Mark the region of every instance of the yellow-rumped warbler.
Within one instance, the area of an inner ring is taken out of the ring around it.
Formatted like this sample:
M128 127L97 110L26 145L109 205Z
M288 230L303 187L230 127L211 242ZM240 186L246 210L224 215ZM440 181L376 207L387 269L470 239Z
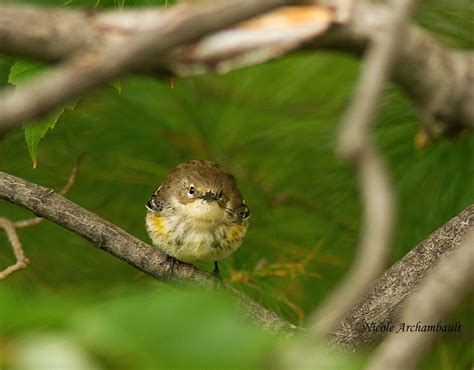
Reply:
M219 271L217 261L226 257L236 250L242 243L248 227L249 210L239 191L234 177L222 167L210 161L194 160L179 165L166 177L164 181L153 194L147 204L146 227L154 245L169 256L186 263L205 262L214 262L215 272Z

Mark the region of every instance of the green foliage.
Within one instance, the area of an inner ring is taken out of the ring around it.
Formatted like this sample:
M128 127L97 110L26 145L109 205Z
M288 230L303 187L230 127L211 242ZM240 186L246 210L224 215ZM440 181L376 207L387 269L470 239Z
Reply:
M420 24L442 36L447 43L454 47L458 47L468 49L474 48L474 39L473 35L474 25L474 7L471 0L453 0L449 1L441 0L426 0L420 3L420 10L416 16Z
M61 108L52 114L43 119L24 125L25 138L33 164L33 168L36 168L37 162L37 148L40 141L45 135L49 129L53 129L59 119L66 109L73 110L77 101L75 101ZM10 70L8 81L12 86L18 86L28 82L30 78L44 71L46 69L40 64L35 64L22 61L18 61L13 64Z
M215 160L235 175L252 212L251 225L243 247L221 263L224 279L292 322L300 323L331 290L350 267L357 244L361 210L353 171L333 155L338 122L352 92L359 65L355 59L335 53L320 52L313 55L294 55L274 62L225 75L176 80L172 90L169 81L132 77L82 97L73 111L63 110L60 118L31 128L30 139L41 165L33 172L25 145L25 135L20 129L0 138L0 169L55 189L62 188L79 153L87 153L69 198L148 242L144 226L144 203L169 170L180 162L195 158ZM86 241L46 221L37 226L20 230L20 237L32 265L0 283L0 368L12 363L11 350L27 351L67 342L60 352L99 368L122 369L151 368L261 368L261 361L278 345L273 338L241 321L231 304L206 292L185 293L173 291L111 256L91 247ZM375 137L388 163L398 200L399 219L392 254L393 263L429 234L474 201L474 175L470 158L474 158L474 137L462 136L435 142L421 151L412 144L420 123L413 104L393 85L387 89ZM435 0L422 2L416 18L457 46L472 47L473 32L466 2L445 4ZM470 366L468 349L469 301L453 316L467 325L463 335L442 337L425 363L424 369L456 369ZM33 72L19 63L0 57L0 84L19 82ZM16 220L32 216L19 208L0 201L0 215ZM68 6L115 7L121 4L111 0L70 1ZM0 233L0 267L13 262L4 233ZM124 7L162 2L125 0ZM43 4L63 5L65 1L50 1ZM37 144L47 130L48 135Z
M159 293L145 294L112 300L87 311L79 313L74 319L74 326L87 343L91 344L103 357L113 352L115 358L122 358L128 362L131 370L137 361L131 361L135 353L140 355L139 363L144 364L143 368L178 368L187 369L191 368L242 369L255 368L260 360L264 359L270 343L274 342L275 338L246 323L241 319L232 305L207 292L168 292L164 288ZM172 317L179 317L178 323ZM159 335L149 335L150 331Z
M156 369L254 369L259 367L268 355L270 349L278 343L275 337L262 331L240 317L234 304L211 292L203 291L186 292L174 290L160 286L156 291L122 291L123 296L117 296L104 302L92 302L87 308L83 304L68 311L54 310L58 303L50 297L44 296L35 310L25 310L25 306L19 302L15 303L15 298L0 288L0 298L8 304L1 309L2 317L11 319L0 323L4 329L4 334L8 335L12 327L21 327L19 337L15 340L20 350L12 356L0 350L0 358L4 357L5 364L0 361L1 366L31 363L26 355L33 356L31 346L41 347L55 337L88 354L89 361L93 361L98 368L105 366L117 369L135 369L139 368ZM57 350L62 350L68 355L69 350L55 344L56 351L41 359L42 363L35 362L35 368L47 368L52 361L51 355L58 356ZM35 322L39 324L52 321L57 323L53 326L44 327L41 335L32 336L28 330ZM26 337L29 351L24 350ZM26 317L25 323L20 317ZM75 299L69 295L68 299Z
M3 87L7 85L8 83L8 79L10 74L10 70L12 66L14 63L14 58L2 57L0 57L0 86Z
M118 79L117 79L113 81L110 84L120 95L122 87L121 85L121 81Z

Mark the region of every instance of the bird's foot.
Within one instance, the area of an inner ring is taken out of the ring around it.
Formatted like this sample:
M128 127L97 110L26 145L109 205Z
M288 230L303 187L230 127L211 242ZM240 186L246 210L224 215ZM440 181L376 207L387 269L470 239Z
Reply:
M210 277L213 279L214 283L214 289L217 289L223 286L224 282L220 274L219 266L218 265L217 261L215 261L214 264L214 270L210 273Z
M169 266L168 273L168 279L171 279L175 271L175 268L177 268L181 262L177 259L172 256L168 255L166 257L166 262Z

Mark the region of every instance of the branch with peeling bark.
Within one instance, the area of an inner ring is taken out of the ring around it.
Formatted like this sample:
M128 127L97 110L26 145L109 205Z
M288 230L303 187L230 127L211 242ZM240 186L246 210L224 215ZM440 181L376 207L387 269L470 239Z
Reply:
M95 12L75 10L37 8L32 6L0 5L0 53L33 58L52 63L60 63L53 71L32 81L27 88L0 93L0 130L5 130L53 111L66 101L119 76L130 73L148 73L154 76L185 75L215 72L223 72L266 61L302 48L307 51L325 48L360 54L377 38L380 31L390 19L390 8L363 2L325 1L322 5L312 4L283 7L258 18L227 28L232 24L288 2L282 1L256 2L237 2L248 6L236 11L231 3L209 6L183 4L168 8L153 8L134 10ZM438 124L427 126L447 132L463 127L474 128L474 53L444 48L432 35L418 27L406 26L404 40L399 46L393 77L414 101L423 117ZM212 19L211 27L200 27L207 19Z
M74 98L116 78L130 73L140 68L149 68L149 61L159 58L163 59L175 48L190 43L205 35L282 5L292 1L278 0L251 0L239 1L235 0L223 3L207 4L186 9L176 8L177 16L159 27L136 33L127 40L116 43L107 43L96 47L75 52L72 57L49 71L32 80L28 84L15 89L7 89L0 96L0 129L8 130L24 122L42 117L54 111Z

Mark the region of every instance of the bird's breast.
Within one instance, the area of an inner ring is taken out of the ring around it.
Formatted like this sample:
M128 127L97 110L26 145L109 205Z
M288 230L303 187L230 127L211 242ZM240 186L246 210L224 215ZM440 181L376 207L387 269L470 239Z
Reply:
M227 216L224 209L220 207L217 202L210 202L198 199L194 201L187 204L183 205L177 209L181 217L191 220L196 223L197 226L208 227L221 222L225 220Z
M156 246L164 252L175 257L184 262L192 263L197 262L215 261L226 257L240 246L246 233L248 222L235 220L214 202L207 203L197 201L184 205L176 205L157 213L150 211L147 215L147 228Z

